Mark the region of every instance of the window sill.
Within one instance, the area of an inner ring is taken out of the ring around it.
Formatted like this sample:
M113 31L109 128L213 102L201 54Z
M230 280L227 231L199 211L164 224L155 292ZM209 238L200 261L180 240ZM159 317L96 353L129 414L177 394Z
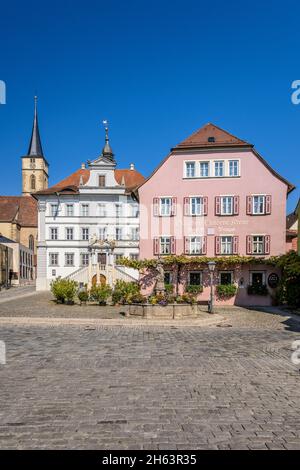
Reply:
M229 179L234 179L242 177L240 175L236 176L231 176L225 175L223 176L203 176L187 177L183 177L184 180L188 180L203 179L222 179L220 178Z

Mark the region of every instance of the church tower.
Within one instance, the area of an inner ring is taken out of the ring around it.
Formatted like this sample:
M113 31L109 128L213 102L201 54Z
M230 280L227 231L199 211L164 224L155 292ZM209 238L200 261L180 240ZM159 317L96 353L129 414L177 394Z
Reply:
M29 195L38 191L43 190L48 188L48 170L49 166L44 156L39 131L37 109L37 98L35 95L34 102L34 118L31 138L27 155L22 157L22 195Z

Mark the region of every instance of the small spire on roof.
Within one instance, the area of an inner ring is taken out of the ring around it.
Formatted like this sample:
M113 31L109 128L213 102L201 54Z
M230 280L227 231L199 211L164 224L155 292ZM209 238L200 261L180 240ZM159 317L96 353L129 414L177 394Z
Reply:
M33 156L33 157L37 156L44 157L40 136L38 123L37 104L37 96L34 96L34 119L31 138L28 151L28 156Z
M114 155L109 143L109 137L108 133L109 129L108 126L108 122L107 120L103 120L103 124L105 128L105 145L102 151L102 156L114 161Z

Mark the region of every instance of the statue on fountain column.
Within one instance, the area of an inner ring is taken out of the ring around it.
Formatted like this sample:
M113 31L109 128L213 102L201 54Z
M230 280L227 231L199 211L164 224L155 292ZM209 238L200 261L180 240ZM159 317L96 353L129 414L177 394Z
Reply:
M165 292L164 272L164 269L163 264L159 258L156 269L158 274L157 274L156 278L155 291L156 294L164 294Z

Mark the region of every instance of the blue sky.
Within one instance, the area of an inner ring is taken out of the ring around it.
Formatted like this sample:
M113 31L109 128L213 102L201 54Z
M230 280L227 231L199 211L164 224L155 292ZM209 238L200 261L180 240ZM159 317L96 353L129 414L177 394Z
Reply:
M109 119L111 143L120 168L127 168L132 161L146 177L166 154L170 148L207 122L212 122L255 145L257 149L275 169L296 186L300 185L299 145L300 125L300 107L291 103L291 82L300 78L299 56L300 44L300 4L295 1L218 1L166 0L136 1L103 0L67 1L15 1L5 2L0 0L0 43L1 47L0 78L7 84L7 104L0 107L1 194L19 194L21 190L20 156L26 154L31 131L34 93L39 95L39 119L44 152L50 164L50 185L76 170L82 162L99 156L105 136L100 122ZM288 209L293 210L300 193L297 188L289 198Z

